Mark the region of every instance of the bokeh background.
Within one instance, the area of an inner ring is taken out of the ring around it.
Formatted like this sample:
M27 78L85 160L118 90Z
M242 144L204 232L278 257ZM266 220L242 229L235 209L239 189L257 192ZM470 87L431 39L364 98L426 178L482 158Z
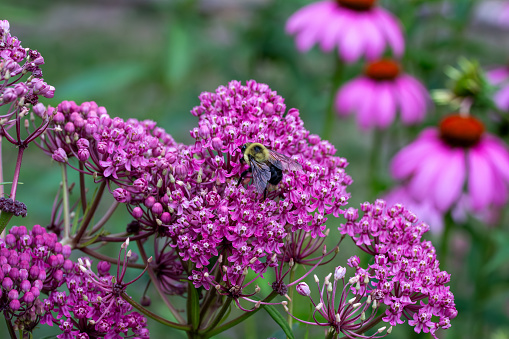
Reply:
M1 19L9 19L12 34L20 38L24 47L36 49L44 56L46 64L42 67L45 81L56 87L55 98L43 102L56 106L61 100L94 101L106 107L110 116L155 120L179 142L191 143L189 131L197 125L197 119L188 112L198 104L198 95L204 91L211 91L233 79L244 81L250 79L266 83L286 99L287 108L298 107L307 129L318 135L324 130L325 112L332 90L331 78L337 54L324 54L316 48L305 54L296 52L293 39L285 34L284 26L288 16L311 1L301 0L205 0L199 1L137 0L56 1L4 0L0 3ZM406 71L420 79L428 89L443 88L447 80L444 70L445 65L455 65L460 56L476 59L488 69L493 65L506 64L509 59L509 30L493 25L494 1L380 0L380 4L400 18L405 31L407 48L402 62ZM459 230L451 241L448 259L440 258L445 268L453 273L451 286L456 296L459 315L453 322L453 328L439 334L440 338L509 338L509 281L500 281L480 300L472 301L475 277L486 263L476 251L475 240ZM362 202L374 200L394 184L388 173L388 160L425 126L436 124L448 109L434 108L425 122L417 127L402 127L398 123L381 135L371 132L359 132L353 119L335 120L330 141L336 146L338 153L350 162L347 171L353 178L350 205L356 207ZM29 216L22 221L25 225L46 224L61 177L58 167L33 145L26 152L17 199L28 204ZM255 317L217 338L284 338L283 334L264 312L259 312ZM4 177L9 180L16 154L15 150L4 147ZM153 338L185 336L154 323L149 327ZM345 265L346 258L358 252L347 238L334 265ZM109 226L115 232L124 230L130 219L125 211L120 212ZM417 335L405 324L393 330L393 338L430 337L426 334ZM299 325L295 330L297 338L322 336L322 332ZM501 249L509 248L508 223L500 223ZM496 256L499 262L492 270L509 270L506 259L509 253L507 249ZM346 67L345 82L363 70L363 62ZM311 307L306 300L297 299L297 312L304 320ZM148 280L144 279L129 292L133 295L140 294ZM152 310L168 315L155 296ZM341 221L331 218L327 225L335 232ZM56 329L44 328L39 335L53 337ZM440 234L430 236L437 248L441 245ZM322 277L334 269L332 265L316 273ZM376 148L381 138L385 140L383 149ZM1 321L0 333L6 333ZM110 248L111 254L119 250Z

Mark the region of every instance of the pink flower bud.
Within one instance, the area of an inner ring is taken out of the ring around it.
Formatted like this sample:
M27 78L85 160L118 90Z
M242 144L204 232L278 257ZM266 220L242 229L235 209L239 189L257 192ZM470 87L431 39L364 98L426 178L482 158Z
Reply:
M339 266L335 268L334 279L336 280L343 279L345 277L346 273L346 268L342 267L343 266Z
M111 265L109 262L104 261L100 261L97 266L97 269L100 276L103 276L108 275Z
M4 278L2 282L2 286L6 291L10 291L13 287L13 282L11 278L7 277L5 278Z
M152 207L151 209L153 213L153 214L158 216L162 214L163 210L163 209L162 205L158 202L156 202Z
M38 266L32 266L29 271L30 278L33 279L37 278L39 274L40 270Z
M11 300L15 300L19 298L19 292L17 290L13 289L9 291L8 295L8 299Z
M136 219L140 219L143 215L143 210L139 207L138 206L134 208L132 212L132 216Z
M37 116L42 117L46 111L46 107L41 103L39 103L34 106L33 107L33 111Z
M26 303L31 303L35 300L35 296L30 292L28 292L24 294L23 298Z
M20 302L16 299L12 300L11 301L9 304L10 309L14 311L17 311L21 306Z
M163 212L160 218L160 219L163 223L168 224L171 220L171 214L167 212Z
M299 294L303 296L307 296L309 297L311 293L310 290L309 286L306 283L302 282L297 285L296 289Z
M152 196L150 196L146 198L144 203L147 208L151 208L155 203L156 201L154 197Z
M12 88L7 88L4 92L2 97L5 104L13 101L17 99L17 96L16 91Z
M52 155L53 160L58 161L56 162L66 163L68 160L66 152L61 148L56 149Z

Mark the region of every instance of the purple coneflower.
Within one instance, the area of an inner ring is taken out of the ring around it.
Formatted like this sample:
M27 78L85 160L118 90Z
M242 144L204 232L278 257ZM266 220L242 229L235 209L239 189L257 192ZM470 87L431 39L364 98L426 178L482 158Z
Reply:
M395 120L397 110L401 115L401 119L404 124L414 124L422 121L425 115L429 100L427 91L423 85L413 77L401 72L401 67L394 61L387 58L368 64L363 75L345 84L338 92L336 96L335 106L339 116L345 116L356 112L359 126L363 129L375 127L386 128Z
M498 108L505 111L509 111L509 66L502 66L504 67L499 67L487 72L486 74L489 81L494 85L499 86L499 89L495 94L493 99ZM507 15L509 23L509 7L508 5Z
M309 50L316 42L324 52L331 52L336 46L341 59L348 63L355 62L364 55L370 60L376 59L382 56L388 44L392 50L394 55L401 56L404 51L404 38L398 20L389 12L375 5L376 0L326 0L313 3L300 9L289 18L286 24L286 31L290 34L296 35L296 41L297 49L302 52Z
M445 118L441 123L439 129L433 128L425 129L416 140L398 153L392 161L391 167L392 175L397 179L407 180L407 190L418 201L429 200L441 211L446 211L459 201L463 193L468 200L471 211L479 211L491 205L501 206L506 203L508 195L509 173L509 151L504 143L496 137L484 132L484 126L480 121L470 116L452 115Z

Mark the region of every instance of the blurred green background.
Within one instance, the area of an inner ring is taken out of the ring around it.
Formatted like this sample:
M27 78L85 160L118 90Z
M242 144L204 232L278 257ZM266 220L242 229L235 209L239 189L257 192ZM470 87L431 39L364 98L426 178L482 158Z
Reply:
M198 103L198 95L204 91L211 91L233 79L244 81L250 79L265 83L284 97L288 108L299 108L307 129L316 134L322 133L326 108L331 92L331 79L337 54L324 55L316 48L304 55L295 51L293 38L284 33L285 22L290 15L311 1L299 0L206 0L200 1L138 0L52 1L4 0L0 5L1 19L9 19L12 34L21 40L23 46L39 50L47 63L42 67L45 81L56 87L55 98L43 102L55 106L62 100L95 101L106 108L111 116L154 120L179 142L190 143L189 130L197 125L197 119L188 112ZM446 79L443 69L448 64L455 65L459 56L477 59L484 65L505 64L509 58L509 43L508 32L489 24L478 7L482 1L464 0L448 1L388 0L379 2L398 16L402 21L407 39L407 50L403 61L406 71L422 80L429 89L444 87ZM370 132L360 133L352 119L335 121L331 142L336 146L339 155L347 158L350 164L346 171L353 177L351 206L357 207L360 202L374 199L393 184L388 173L388 163L394 153L413 138L426 125L436 124L446 109L437 107L421 126L402 129L399 123L383 133L384 147L374 149L373 144L379 137ZM469 337L467 321L476 315L481 324L483 337L496 339L509 338L507 282L501 285L501 292L481 306L468 303L473 290L468 281L474 272L460 269L454 270L452 288L457 297L459 315L452 328L439 334L441 338ZM25 153L18 198L28 204L29 216L21 221L28 226L35 224L47 225L53 200L61 178L59 167L32 145ZM265 313L259 312L255 317L217 338L250 338L285 337ZM333 266L320 269L317 274L322 278L337 265L345 265L345 259L357 252L347 238ZM462 262L461 252L472 240L465 236L458 238L458 252L452 249L448 262L440 258L447 269ZM184 334L150 323L152 338L169 337L184 338ZM4 146L4 177L9 182L16 153ZM126 212L121 207L110 227L114 231L122 231L129 220ZM322 336L321 329L295 326L296 338ZM400 325L392 333L393 338L415 337L408 325ZM305 300L297 299L297 314L306 319L311 305ZM344 81L358 75L364 65L359 63L346 68ZM332 218L328 224L334 234L341 221ZM154 302L152 310L168 315L163 306ZM43 328L38 333L42 336L57 333L55 329ZM431 237L437 248L440 243L439 236ZM146 276L138 289L143 289L147 280ZM484 265L475 258L472 265ZM337 240L330 236L331 247ZM134 287L130 292L135 296L138 291ZM119 249L110 248L112 254ZM423 334L416 337L431 337Z

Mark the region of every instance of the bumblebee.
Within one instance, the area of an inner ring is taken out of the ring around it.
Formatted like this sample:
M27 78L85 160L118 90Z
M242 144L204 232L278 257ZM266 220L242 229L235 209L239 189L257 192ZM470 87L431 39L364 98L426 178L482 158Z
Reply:
M248 169L242 173L239 179L238 186L250 171L252 174L253 182L256 187L258 193L264 193L264 200L267 196L268 184L276 185L283 179L283 170L302 170L302 166L289 157L269 149L259 143L246 143L240 148L242 153L241 163L246 163L250 165L249 169Z

